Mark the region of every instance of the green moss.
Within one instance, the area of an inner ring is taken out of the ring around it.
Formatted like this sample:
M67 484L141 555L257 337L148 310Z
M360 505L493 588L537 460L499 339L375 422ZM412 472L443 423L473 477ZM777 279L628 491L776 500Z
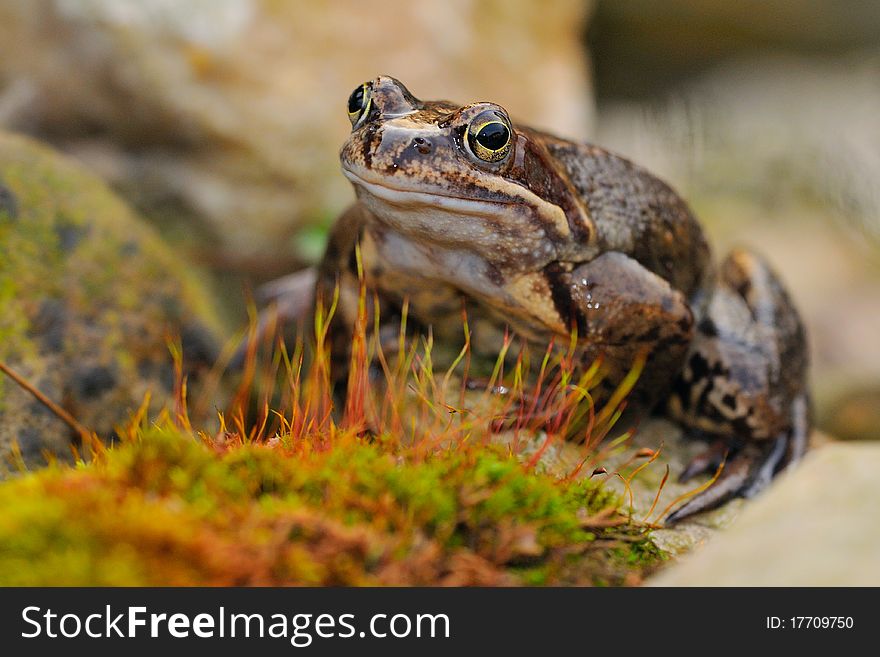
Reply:
M668 555L660 549L651 541L636 541L625 547L616 548L610 552L616 560L622 565L630 567L642 567L653 568L668 559Z
M629 533L629 541L613 547L602 530L585 530L582 520L619 501L590 481L562 483L548 476L532 474L506 453L485 448L444 451L427 458L353 439L340 439L331 450L297 454L275 447L244 445L216 450L172 429L152 427L132 441L111 450L96 463L75 468L57 466L0 484L0 585L90 584L95 585L332 584L591 584L598 579L620 583L628 572L641 572L653 564L657 549L634 528L615 529L615 534Z

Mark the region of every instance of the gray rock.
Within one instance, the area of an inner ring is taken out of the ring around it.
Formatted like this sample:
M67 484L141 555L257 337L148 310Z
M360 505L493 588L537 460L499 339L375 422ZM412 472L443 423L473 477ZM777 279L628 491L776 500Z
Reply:
M743 509L739 518L729 527L712 538L708 544L652 578L648 584L657 586L880 586L880 524L876 521L880 496L880 445L868 443L830 443L809 453L800 466L781 475L775 485Z
M23 137L0 132L0 360L102 437L111 438L115 429L151 392L155 410L169 402L174 370L166 339L177 334L183 342L186 368L196 386L200 369L212 363L223 330L204 291L170 249L98 179L68 159ZM0 373L0 476L12 457L15 444L26 466L44 465L47 452L65 459L78 436L61 420L10 379Z
M590 476L594 470L603 472L594 475L623 497L625 511L631 508L633 520L648 522L656 526L652 531L652 539L658 547L673 556L683 554L702 544L732 522L743 506L743 500L734 500L720 508L688 518L670 527L663 527L663 512L677 508L675 501L681 496L693 491L709 479L707 475L684 484L676 480L691 459L707 447L707 443L687 438L679 426L662 418L652 417L644 420L633 435L624 441L614 439L625 435L622 428L615 429L580 471L580 476ZM570 441L556 441L542 451L539 467L558 476L566 476L579 466L585 455L584 448ZM523 452L525 457L542 447L544 435L542 434L528 441ZM646 449L659 450L659 455L650 463L646 463L650 456L637 456ZM496 440L510 442L514 439L502 433ZM662 482L668 466L669 475L665 483ZM642 465L646 466L634 473Z

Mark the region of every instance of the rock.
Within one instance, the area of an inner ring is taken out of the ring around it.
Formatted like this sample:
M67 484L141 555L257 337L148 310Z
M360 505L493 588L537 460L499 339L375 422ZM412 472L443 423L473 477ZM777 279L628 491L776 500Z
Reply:
M678 483L677 478L694 456L706 449L706 442L686 438L680 426L659 417L651 417L644 420L632 436L624 441L615 441L612 437L625 435L623 430L613 431L611 439L606 439L597 452L581 469L582 476L588 476L595 470L604 468L604 472L593 475L605 480L607 486L622 496L628 508L631 504L633 518L640 521L649 521L660 527L652 531L652 538L657 547L672 555L682 554L703 543L720 529L729 525L737 515L742 505L742 500L735 500L718 509L691 517L671 527L662 527L662 511L672 511L671 505L679 496L692 491L706 481L708 477L701 477L685 484ZM542 455L539 466L559 476L568 475L584 460L584 448L570 441L553 443ZM646 450L660 450L657 458L643 468L625 485L617 473L628 479L639 466L646 464L650 457ZM539 437L526 451L540 449L543 437ZM661 485L668 465L669 471L667 481ZM501 435L498 440L511 440L509 436Z
M221 328L201 289L160 239L101 182L77 164L24 137L0 132L0 359L101 437L111 437L115 426L140 405L149 389L157 406L170 399L174 376L166 337L183 336L185 354L196 354L186 365L193 372L206 363L209 343L216 351ZM17 442L27 465L45 464L44 450L68 457L73 432L51 412L7 377L0 373L0 471L8 463L13 443Z
M880 445L868 443L829 443L809 453L800 467L782 474L776 484L745 508L732 526L716 535L707 545L651 579L649 584L657 586L880 586L880 560L878 554L880 527L877 522L877 501L880 497Z
M821 419L827 427L829 431L842 440L871 440L880 441L880 385L873 385L855 386L849 385L846 390L836 395L823 411Z
M402 79L417 96L466 102L491 99L506 105L517 117L568 135L586 136L592 113L588 66L581 40L591 2L565 0L543 5L526 1L366 3L351 0L329 3L296 3L255 0L190 1L156 0L122 3L111 0L34 0L0 5L0 123L44 137L81 157L113 182L150 216L166 216L171 205L170 228L179 233L180 207L190 210L190 231L199 226L202 250L222 266L267 270L278 257L290 260L296 228L324 223L354 198L349 184L339 173L337 152L350 127L346 118L345 101L356 84L384 72ZM220 246L219 252L205 248L204 238Z
M776 0L771 3L760 0L743 0L733 3L722 0L670 0L660 3L649 0L618 0L599 4L591 26L591 43L596 53L596 80L600 95L619 97L642 97L655 96L685 78L712 68L727 59L745 54L789 52L824 55L832 53L876 48L880 19L880 5L868 2L852 3L829 2L825 0Z

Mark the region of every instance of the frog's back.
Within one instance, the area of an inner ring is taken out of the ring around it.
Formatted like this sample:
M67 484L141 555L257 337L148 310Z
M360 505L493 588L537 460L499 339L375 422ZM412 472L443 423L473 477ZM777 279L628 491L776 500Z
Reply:
M585 205L596 228L600 252L617 251L625 253L690 296L696 293L704 284L710 269L710 250L700 225L684 200L667 184L646 170L627 159L591 144L576 143L545 136L547 150L563 169Z

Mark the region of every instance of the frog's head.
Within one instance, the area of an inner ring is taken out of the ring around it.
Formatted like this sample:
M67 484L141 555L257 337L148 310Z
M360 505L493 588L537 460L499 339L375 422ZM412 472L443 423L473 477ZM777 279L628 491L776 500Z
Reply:
M571 188L560 176L541 141L545 136L527 129L516 129L504 107L486 101L462 106L444 101L419 101L399 81L383 75L356 88L348 99L348 112L353 128L340 153L343 171L355 187L359 200L383 223L417 241L471 250L494 262L516 263L524 267L551 260L559 243L569 236L569 227L565 208L571 207Z

